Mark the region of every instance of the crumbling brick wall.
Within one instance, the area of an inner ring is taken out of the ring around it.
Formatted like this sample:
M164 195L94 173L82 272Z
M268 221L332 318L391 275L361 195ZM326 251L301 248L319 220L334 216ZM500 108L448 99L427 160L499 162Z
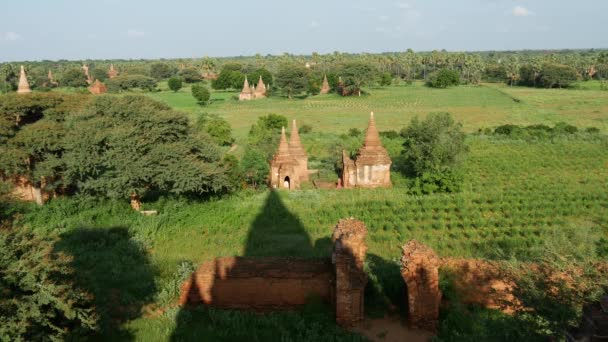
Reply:
M180 304L192 304L201 303L215 307L231 309L246 309L263 311L281 309L288 309L304 305L311 296L316 296L327 302L331 301L332 266L329 259L314 260L274 257L259 258L237 257L224 257L205 263L182 285L180 300Z
M409 321L413 326L434 331L436 328L439 316L439 308L441 300L441 293L439 289L439 270L440 260L434 251L429 247L414 240L411 240L403 246L403 251L401 273L406 284L407 296L407 301L409 313Z
M335 291L336 319L337 323L343 326L350 326L364 318L364 290L368 280L363 268L367 247L365 240L367 234L367 230L363 222L352 219L344 219L339 221L334 230L332 238L334 245L332 260L335 265Z

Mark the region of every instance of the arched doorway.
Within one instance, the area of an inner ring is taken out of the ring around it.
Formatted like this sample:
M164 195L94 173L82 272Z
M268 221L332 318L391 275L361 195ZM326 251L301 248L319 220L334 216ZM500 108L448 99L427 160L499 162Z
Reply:
M289 176L286 176L284 179L283 183L283 187L287 189L290 189L290 180Z

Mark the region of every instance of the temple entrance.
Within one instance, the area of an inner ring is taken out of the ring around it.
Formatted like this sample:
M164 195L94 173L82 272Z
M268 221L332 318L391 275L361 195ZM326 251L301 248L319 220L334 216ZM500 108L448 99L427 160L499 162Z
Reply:
M289 189L290 189L290 180L289 176L286 176L284 179L283 186L284 188Z

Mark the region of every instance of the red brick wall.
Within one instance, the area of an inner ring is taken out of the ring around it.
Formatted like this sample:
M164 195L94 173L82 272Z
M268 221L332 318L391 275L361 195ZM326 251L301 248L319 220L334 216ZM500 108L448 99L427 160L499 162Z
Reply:
M263 310L288 309L303 305L311 295L319 297L327 302L331 302L332 290L332 267L330 259L308 260L275 257L267 258L228 257L218 258L202 265L182 287L180 303L201 303L221 308Z

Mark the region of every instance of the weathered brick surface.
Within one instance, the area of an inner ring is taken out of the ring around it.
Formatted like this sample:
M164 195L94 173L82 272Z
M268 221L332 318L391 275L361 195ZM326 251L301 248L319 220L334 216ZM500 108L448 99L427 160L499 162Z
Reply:
M305 304L308 298L312 295L319 297L327 302L331 300L331 291L332 267L329 259L313 260L274 257L270 258L225 257L216 259L203 264L182 287L180 304L194 303L201 303L216 307L234 309L269 310L294 308Z
M332 240L334 243L334 248L332 259L335 265L335 293L336 315L336 322L343 326L351 326L364 318L364 290L368 279L366 274L363 269L367 248L365 241L367 230L363 222L352 219L344 219L339 221L333 232Z
M413 326L430 330L435 330L439 316L439 307L441 300L441 293L439 289L439 269L440 261L438 257L432 249L414 240L411 240L403 246L403 251L401 273L407 287L407 301L409 313L409 321Z

